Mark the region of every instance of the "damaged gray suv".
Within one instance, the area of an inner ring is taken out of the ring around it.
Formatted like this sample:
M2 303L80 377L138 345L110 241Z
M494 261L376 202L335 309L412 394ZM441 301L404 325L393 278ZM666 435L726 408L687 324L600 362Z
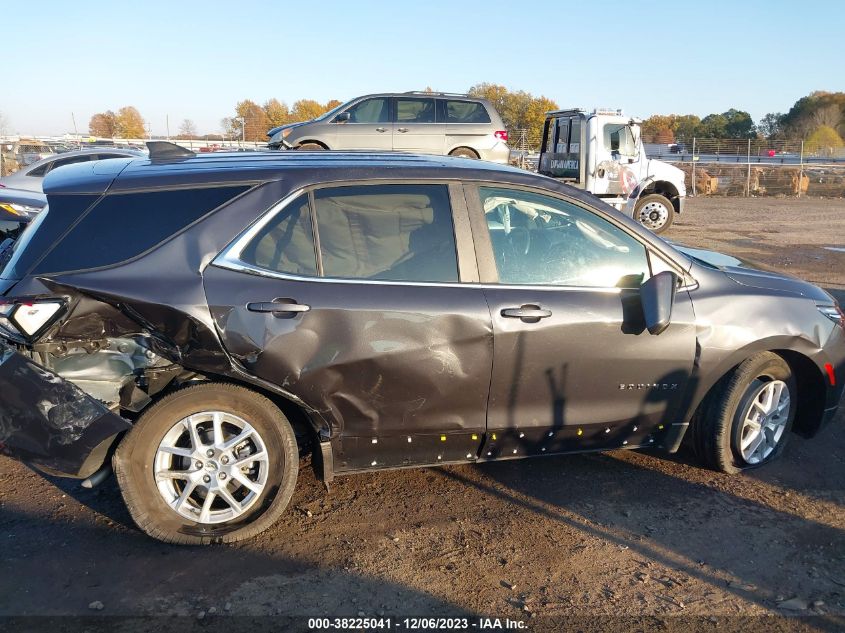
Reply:
M754 468L777 457L791 432L811 436L834 417L845 382L845 316L825 291L798 279L747 268L707 263L707 253L685 254L588 194L522 170L443 157L386 154L300 153L194 155L173 145L151 143L150 157L78 164L52 172L44 181L48 204L16 243L0 274L0 451L41 468L97 485L113 470L130 512L140 529L163 541L194 544L237 541L267 529L285 509L294 490L301 454L311 450L321 478L379 469L477 462L586 451L654 446L673 453L686 441L705 465L730 473Z

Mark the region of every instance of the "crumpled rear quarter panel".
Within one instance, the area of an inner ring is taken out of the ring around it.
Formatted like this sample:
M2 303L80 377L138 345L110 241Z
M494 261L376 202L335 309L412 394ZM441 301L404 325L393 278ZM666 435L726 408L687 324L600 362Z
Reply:
M101 465L111 439L131 426L127 421L111 412L76 386L37 364L0 341L0 452L44 468L55 473L77 477L87 477Z

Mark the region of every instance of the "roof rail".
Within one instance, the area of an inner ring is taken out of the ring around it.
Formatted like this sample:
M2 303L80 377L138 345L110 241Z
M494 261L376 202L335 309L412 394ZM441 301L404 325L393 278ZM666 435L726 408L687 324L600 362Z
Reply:
M406 91L404 94L431 95L429 96L447 96L468 97L469 95L465 93L436 92L430 91Z
M152 160L164 160L179 159L195 157L197 155L190 150L174 143L166 141L148 141L146 144L149 151L149 158Z

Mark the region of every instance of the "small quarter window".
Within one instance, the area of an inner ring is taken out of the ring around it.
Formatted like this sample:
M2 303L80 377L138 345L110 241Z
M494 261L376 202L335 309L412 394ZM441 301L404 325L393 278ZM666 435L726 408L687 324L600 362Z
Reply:
M307 195L302 195L284 208L261 230L240 255L240 259L245 263L276 272L308 276L316 276L317 272L314 242Z
M454 231L448 191L446 185L428 185L396 184L335 187L317 190L314 195L316 216L324 275L328 277L421 282L455 282L459 281Z

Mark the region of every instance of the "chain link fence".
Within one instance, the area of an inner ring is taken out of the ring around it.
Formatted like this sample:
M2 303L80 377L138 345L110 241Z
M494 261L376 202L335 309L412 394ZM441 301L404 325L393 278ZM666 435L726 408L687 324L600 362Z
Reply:
M790 196L845 197L845 149L830 147L810 147L803 140L731 139L708 139L694 138L690 141L667 144L645 144L647 157L673 163L685 172L688 195L761 196Z

